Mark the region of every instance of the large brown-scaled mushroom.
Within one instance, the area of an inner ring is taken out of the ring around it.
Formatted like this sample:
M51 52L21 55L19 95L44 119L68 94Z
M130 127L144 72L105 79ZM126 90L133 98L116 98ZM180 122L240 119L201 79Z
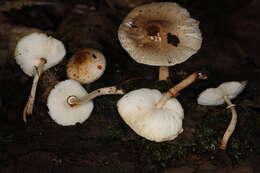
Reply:
M169 71L168 67L184 62L199 50L201 46L202 40L198 21L190 17L189 12L176 3L166 2L160 2L158 3L151 3L140 6L132 10L125 18L119 28L118 32L118 36L122 46L136 62L148 65L156 66L160 66L159 80L166 80L169 76Z

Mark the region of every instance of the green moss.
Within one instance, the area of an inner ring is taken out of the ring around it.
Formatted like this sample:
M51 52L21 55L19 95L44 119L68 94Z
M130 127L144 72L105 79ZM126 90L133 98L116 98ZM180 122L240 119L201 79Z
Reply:
M112 138L118 138L124 136L125 134L124 128L122 128L122 122L117 121L113 121L107 128L108 136L110 136Z
M229 123L231 118L231 113L227 110L220 107L208 110L208 114L198 125L194 134L194 138L196 145L192 150L197 153L210 152L216 150L219 146L219 142L220 142ZM227 151L233 162L236 163L240 162L248 156L248 154L258 148L258 147L254 141L257 137L256 132L259 131L259 123L257 123L256 118L257 117L255 113L249 113L248 109L243 111L238 109L238 123L234 132L229 140Z
M99 170L105 170L102 172L106 172L121 173L125 173L129 172L127 165L123 165L125 164L123 162L122 164L120 160L116 160L115 162L115 160L111 162L106 162L99 164L99 167L103 168Z
M199 153L211 151L218 149L219 143L226 129L226 128L230 121L231 115L228 111L220 107L215 107L217 108L212 109L208 112L206 116L198 125L195 131L194 135L194 139L196 143L196 146L195 151Z
M100 115L101 119L104 116L116 116L118 115L117 110L117 101L123 96L121 95L108 95L106 96L102 96L98 97L94 100L94 104L97 105L98 105L98 109L95 109L95 113Z
M174 144L167 142L158 143L149 141L143 138L141 138L141 139L129 142L131 146L132 144L136 149L142 151L139 153L140 163L140 164L144 165L144 169L148 172L157 172L169 166L169 165L172 161L182 159L180 158L185 158L188 153L190 152L190 148L189 147L185 147L181 145Z

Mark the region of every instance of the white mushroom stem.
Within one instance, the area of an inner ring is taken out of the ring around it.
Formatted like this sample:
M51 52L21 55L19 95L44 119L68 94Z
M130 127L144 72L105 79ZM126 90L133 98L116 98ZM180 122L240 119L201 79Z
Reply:
M231 109L232 117L232 118L228 127L225 132L221 142L220 145L220 149L225 150L226 150L227 144L230 137L234 131L236 126L237 120L237 113L235 107L235 106L230 100L227 96L224 96L224 99L225 101L228 105L227 109Z
M185 79L181 82L172 88L168 90L168 92L163 95L159 101L156 106L158 108L162 108L165 104L171 97L175 97L178 96L180 91L185 88L198 79L207 79L207 76L204 74L198 72L194 72L194 73L190 75Z
M40 77L43 72L44 64L46 64L46 59L42 58L40 58L40 61L38 66L35 66L35 70L36 70L34 77L32 86L29 98L24 108L23 115L23 119L25 123L27 121L26 116L27 114L31 115L33 111L33 108L35 100L36 91L38 83Z
M164 80L168 80L169 76L169 67L165 66L160 66L159 69L159 81Z
M124 94L124 91L114 86L110 87L107 87L95 90L83 97L70 96L67 98L67 102L70 106L74 107L73 106L77 105L82 104L91 100L99 96L104 95L120 94Z

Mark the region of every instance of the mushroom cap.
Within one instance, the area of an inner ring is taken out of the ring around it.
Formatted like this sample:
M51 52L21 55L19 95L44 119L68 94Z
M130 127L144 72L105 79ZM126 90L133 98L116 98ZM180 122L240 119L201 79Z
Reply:
M208 105L215 106L223 104L225 102L224 97L225 96L226 96L230 99L233 99L243 91L247 83L248 82L242 81L244 82L230 81L232 82L227 82L223 83L216 88L210 88L203 91L199 96L197 100L198 104L203 105Z
M152 89L143 88L136 90L132 91L123 96L117 103L118 111L124 121L139 135L149 140L160 142L172 140L174 139L183 131L182 126L182 121L184 117L183 109L181 105L177 99L173 98L167 101L163 108L157 109L156 105L161 97L162 95L158 90Z
M202 43L202 39L199 27L199 22L196 20L191 18L189 12L176 3L166 2L145 4L134 9L126 16L119 28L118 32L118 36L122 46L129 54L133 59L139 63L157 66L170 66L181 63L185 61L199 50Z
M95 49L92 49L89 48L76 52L68 62L67 67L67 74L68 78L76 80L84 84L91 83L95 81L101 77L105 70L106 66L106 60L103 54L99 51Z
M92 101L82 104L71 107L67 102L67 98L70 96L82 97L88 94L84 88L78 82L74 80L68 79L57 84L54 89L50 92L47 102L50 117L58 124L64 126L74 125L77 123L82 123L87 119L88 119L92 111L94 106Z
M40 62L40 58L44 58L46 60L46 64L44 66L44 70L46 70L51 67L56 65L57 64L62 60L66 53L65 47L64 46L62 42L54 38L43 33L33 33L23 37L17 44L15 51L15 57L16 61L27 75L31 76L35 75L35 66L38 66Z

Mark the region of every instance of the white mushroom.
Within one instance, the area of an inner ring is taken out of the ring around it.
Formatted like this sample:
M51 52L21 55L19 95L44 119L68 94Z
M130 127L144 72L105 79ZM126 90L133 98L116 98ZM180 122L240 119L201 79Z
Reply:
M203 105L208 105L215 106L220 105L226 102L228 105L227 109L231 109L232 114L232 118L228 127L226 130L224 135L220 144L220 149L221 149L225 150L227 146L228 141L235 129L237 121L237 113L235 109L235 105L231 103L231 99L233 99L242 92L247 84L247 82L246 81L240 82L233 81L231 82L227 82L223 83L216 88L211 88L207 89L200 94L197 100L198 104Z
M15 51L15 57L16 61L20 66L25 73L30 76L34 76L34 78L29 99L24 109L23 115L23 119L26 123L26 114L32 114L35 97L36 90L39 79L42 73L49 68L57 64L62 60L66 53L66 51L62 42L52 37L46 35L42 33L32 33L22 38L17 44Z
M65 80L65 81L58 83L48 96L47 105L49 109L49 114L54 121L59 124L65 126L71 125L75 125L77 122L81 123L85 121L90 115L92 111L94 106L92 101L91 100L82 105L74 106L69 105L67 102L67 98L72 95L79 97L80 97L84 96L88 94L86 90L77 82L73 80Z
M182 121L184 117L183 109L181 105L176 98L170 98L173 96L177 96L180 91L189 85L197 79L205 79L205 76L198 73L194 73L171 89L166 93L162 95L158 90L144 88L132 91L128 93L118 101L117 105L119 113L124 121L139 135L149 140L160 142L172 140L176 138L183 130L182 125Z
M67 67L67 74L68 78L76 80L83 84L86 84L91 83L95 81L101 77L105 70L106 66L106 60L103 54L99 51L95 49L93 49L87 48L89 49L84 49L75 53L72 57L68 62Z
M79 82L71 79L68 79L57 84L54 89L50 92L47 103L48 108L50 117L57 123L64 126L73 125L79 122L80 123L84 122L90 115L93 109L93 104L92 100L96 97L101 95L118 94L123 94L123 91L114 87L109 87L98 89L90 93L89 93L81 86Z
M191 18L189 12L176 3L166 2L160 2L158 3L151 3L140 6L132 10L125 18L119 28L118 33L118 37L123 47L136 62L149 65L160 66L159 80L166 80L169 76L169 71L168 67L184 62L188 59L200 49L202 41L202 39L199 27L199 22L196 20Z

